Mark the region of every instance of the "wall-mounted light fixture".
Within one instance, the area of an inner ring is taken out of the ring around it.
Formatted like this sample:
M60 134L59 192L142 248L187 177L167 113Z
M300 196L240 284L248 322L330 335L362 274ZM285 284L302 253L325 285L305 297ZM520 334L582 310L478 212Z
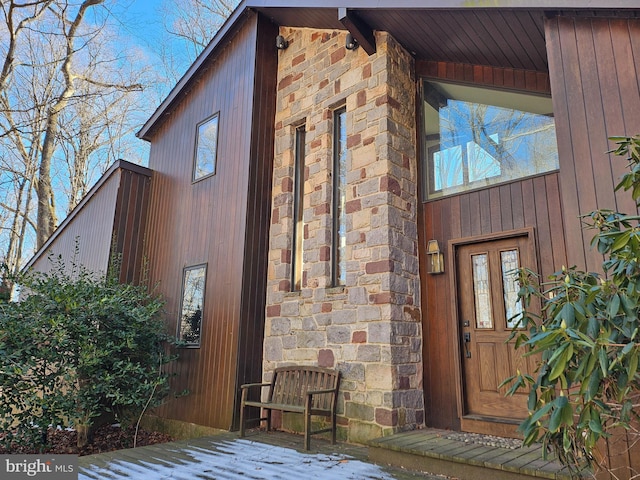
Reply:
M284 50L285 49L289 46L289 42L281 35L276 36L276 48L280 50Z
M348 50L355 50L357 49L359 45L357 41L352 35L351 33L347 33L345 44L345 48Z
M437 274L444 273L444 260L443 255L440 251L439 245L437 240L429 240L427 246L427 253L428 259L427 272L430 274Z

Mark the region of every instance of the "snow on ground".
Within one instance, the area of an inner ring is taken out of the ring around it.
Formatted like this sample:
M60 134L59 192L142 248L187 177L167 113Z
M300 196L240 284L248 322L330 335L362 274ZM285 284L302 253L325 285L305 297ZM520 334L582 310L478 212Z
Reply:
M394 480L395 477L385 472L378 466L360 461L342 454L304 454L291 449L240 439L232 441L212 441L210 449L191 446L168 451L159 458L155 458L153 454L143 461L112 460L106 465L100 466L80 467L79 480L102 480L113 479L156 480L173 479L177 480L224 479L249 479L272 480L280 479L341 480Z

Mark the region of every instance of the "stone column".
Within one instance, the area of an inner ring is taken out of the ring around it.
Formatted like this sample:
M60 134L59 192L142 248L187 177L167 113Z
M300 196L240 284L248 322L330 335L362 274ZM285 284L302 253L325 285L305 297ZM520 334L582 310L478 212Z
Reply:
M358 442L403 429L414 428L423 424L424 410L422 386L421 323L418 258L417 211L416 83L412 58L390 35L376 33L377 52L370 57L361 49L352 52L345 49L345 32L282 28L280 33L291 42L279 55L272 225L271 229L264 358L265 379L277 365L304 364L337 367L343 374L340 402L340 437ZM331 287L332 110L345 104L347 113L347 285ZM306 126L306 137L303 260L303 286L299 292L290 292L295 129L301 123Z

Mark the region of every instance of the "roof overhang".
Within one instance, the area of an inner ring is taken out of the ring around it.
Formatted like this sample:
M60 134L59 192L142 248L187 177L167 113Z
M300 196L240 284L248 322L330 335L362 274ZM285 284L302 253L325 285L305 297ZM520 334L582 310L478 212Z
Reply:
M50 247L55 243L57 238L62 235L66 228L83 210L86 204L90 202L113 175L120 170L126 170L151 177L152 171L146 167L141 166L118 158L82 198L80 201L48 238L42 247L41 246L21 269L22 273L28 271L43 255L47 253Z
M348 30L369 55L376 51L374 31L384 31L390 34L418 60L444 61L547 72L546 44L544 34L544 16L569 14L596 16L640 16L638 0L591 1L587 0L491 0L356 0L351 0L346 7L344 1L325 0L322 5L310 5L309 0L243 0L217 33L209 44L138 133L139 138L150 140L152 129L187 89L202 67L243 23L245 18L256 11L277 25L286 27L340 30Z

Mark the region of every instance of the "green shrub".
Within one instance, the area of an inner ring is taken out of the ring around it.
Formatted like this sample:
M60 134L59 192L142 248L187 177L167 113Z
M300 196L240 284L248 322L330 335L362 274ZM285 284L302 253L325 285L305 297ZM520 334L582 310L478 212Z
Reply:
M640 357L639 331L640 323L640 216L626 215L608 210L599 210L583 216L586 226L597 231L591 246L603 255L603 275L564 267L543 284L533 272L520 270L520 295L526 306L525 316L529 329L528 333L514 332L516 347L523 346L528 349L527 355L540 354L542 361L534 377L520 373L504 382L511 383L510 394L523 387L529 388L528 407L531 415L519 426L527 445L541 441L557 454L561 461L575 471L598 466L597 444L620 427L631 431L637 425L640 379L638 364ZM618 145L615 153L628 158L630 169L615 190L630 191L637 205L640 194L640 136L628 138L614 138ZM537 310L533 305L543 305Z
M50 273L35 273L18 279L24 300L0 305L0 427L5 434L4 443L20 442L41 445L45 442L47 427L54 426L90 427L96 418L106 413L112 413L122 420L138 415L149 406L155 406L168 392L168 379L162 368L171 359L167 354L167 342L172 339L165 334L161 299L148 293L145 287L118 283L115 279L96 276L79 267L66 274L64 264L58 259Z

